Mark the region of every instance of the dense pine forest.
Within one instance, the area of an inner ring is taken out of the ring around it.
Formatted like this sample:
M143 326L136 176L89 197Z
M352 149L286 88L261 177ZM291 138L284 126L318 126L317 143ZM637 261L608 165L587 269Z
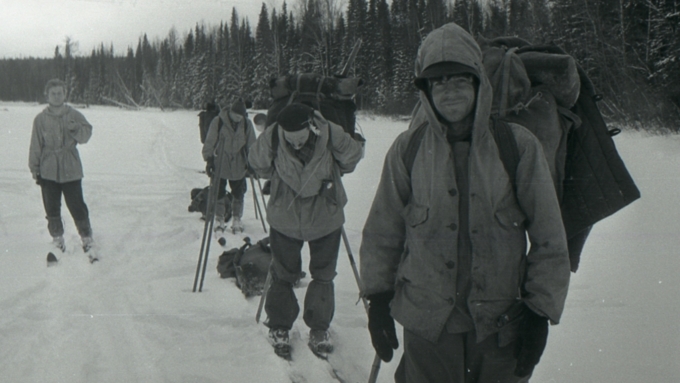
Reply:
M47 79L56 77L66 80L70 88L70 102L80 104L110 104L132 108L147 107L198 109L219 95L252 99L255 108L266 108L269 102L269 79L283 74L311 72L329 75L338 74L356 41L361 38L363 45L349 73L366 81L356 101L360 109L383 114L406 114L415 103L416 91L412 85L415 55L421 41L431 30L453 20L476 36L488 38L511 35L520 37L535 44L553 42L572 54L586 71L603 97L600 107L608 119L643 129L678 129L680 105L680 0L390 0L293 0L279 9L269 9L264 2L254 28L233 9L230 17L218 26L199 24L189 31L170 30L167 36L150 39L144 34L124 52L102 44L87 55L76 51L77 43L68 39L56 47L52 58L0 59L0 101L43 101L42 88Z

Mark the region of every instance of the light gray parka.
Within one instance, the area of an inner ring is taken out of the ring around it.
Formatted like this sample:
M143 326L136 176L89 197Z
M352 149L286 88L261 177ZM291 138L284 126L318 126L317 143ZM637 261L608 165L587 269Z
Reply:
M339 125L317 118L316 122L319 132L315 150L310 162L303 165L286 142L281 128L276 128L276 124L269 125L258 138L249 153L249 163L259 176L271 179L271 193L267 206L267 220L274 229L289 237L309 241L320 238L340 228L345 223L344 208L347 202L347 198L340 175L352 172L362 157L362 146L349 135ZM272 147L272 134L278 134L278 146L275 154ZM322 187L330 184L334 186L322 194Z
M449 24L430 34L420 48L416 63L416 73L434 63L445 61L459 62L476 69L480 80L469 157L469 234L472 244L471 290L467 302L476 328L478 342L498 331L497 319L519 299L521 288L525 291L521 298L529 308L557 323L562 313L567 293L570 273L566 240L558 203L548 165L539 142L529 131L518 125L512 125L521 157L517 170L517 197L515 197L509 177L499 156L497 145L489 129L492 92L482 64L482 53L470 35L455 24ZM391 315L407 329L434 342L442 331L455 305L456 290L459 192L458 194L452 153L445 134L445 127L437 119L425 93L421 92L419 104L414 111L411 127L397 138L387 153L380 182L364 228L360 254L361 274L365 295L394 290L395 296L391 304ZM412 133L423 123L428 124L411 171L404 166L404 154ZM531 245L527 253L527 234Z
M62 183L83 179L83 168L76 145L88 142L92 134L92 127L80 112L68 105L65 106L56 112L47 107L34 118L29 153L29 168L35 179L38 175L44 179Z
M219 178L230 180L239 180L244 178L247 174L248 149L255 143L256 138L252 122L247 118L239 114L225 110L220 113L218 117L214 118L210 124L202 150L202 155L205 161L211 157L215 157L215 167L220 166ZM222 153L216 153L220 140L224 140L224 144ZM220 118L222 121L222 126L220 130L219 126Z

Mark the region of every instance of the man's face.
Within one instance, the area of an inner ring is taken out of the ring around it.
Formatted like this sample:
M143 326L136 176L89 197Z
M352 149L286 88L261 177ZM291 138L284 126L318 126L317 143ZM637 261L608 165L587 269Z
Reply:
M63 105L66 97L65 89L61 86L56 86L48 89L47 94L47 100L50 106L57 107Z
M284 131L284 137L287 142L294 148L292 149L298 150L302 148L307 141L309 136L310 130L306 128L300 130L292 132L288 131Z
M474 80L472 75L462 74L453 75L430 79L429 82L433 103L438 112L449 122L457 122L461 121L471 113L475 106L476 100L476 89Z

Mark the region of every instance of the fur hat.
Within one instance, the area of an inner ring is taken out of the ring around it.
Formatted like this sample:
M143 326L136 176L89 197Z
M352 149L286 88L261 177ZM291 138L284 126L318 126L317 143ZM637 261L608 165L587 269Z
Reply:
M277 123L286 131L292 132L301 130L309 127L309 122L314 118L314 109L306 105L299 103L294 103L287 106L280 111L277 117Z

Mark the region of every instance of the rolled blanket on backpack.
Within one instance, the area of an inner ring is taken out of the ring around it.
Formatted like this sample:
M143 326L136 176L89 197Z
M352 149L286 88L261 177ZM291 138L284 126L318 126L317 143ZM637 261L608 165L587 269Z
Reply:
M568 109L574 106L579 95L580 83L579 76L574 58L567 55L530 51L518 54L524 65L526 71L533 87L541 85L548 89L555 98L557 104Z

